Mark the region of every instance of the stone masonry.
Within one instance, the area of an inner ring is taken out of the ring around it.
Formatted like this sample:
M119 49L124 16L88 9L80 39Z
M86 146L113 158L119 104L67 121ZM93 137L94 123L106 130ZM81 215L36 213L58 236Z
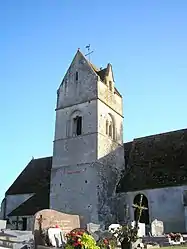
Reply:
M99 76L100 71L87 61L79 50L73 60L58 90L57 95L56 121L51 180L50 203L50 208L64 212L84 216L86 222L99 222L105 223L109 222L115 218L112 214L112 201L108 201L114 196L116 189L116 185L119 180L121 170L124 166L123 134L122 125L123 120L122 111L122 98L114 86L114 82L112 68L110 64L106 67L104 78ZM81 116L81 134L75 134L76 124L75 123Z

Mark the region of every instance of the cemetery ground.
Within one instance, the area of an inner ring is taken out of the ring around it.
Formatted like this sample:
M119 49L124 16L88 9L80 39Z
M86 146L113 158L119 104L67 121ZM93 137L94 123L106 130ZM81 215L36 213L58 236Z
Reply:
M125 219L123 223L119 224L111 224L105 228L100 225L102 224L86 223L84 222L84 218L77 215L68 214L49 209L42 210L36 213L34 217L32 231L21 231L21 226L19 227L20 231L14 228L10 229L6 229L6 220L0 222L0 249L2 246L7 249L11 248L16 249L49 249L53 248L70 249L124 249L154 249L163 247L165 249L187 249L187 235L183 235L179 233L170 233L166 235L164 232L164 226L163 222L155 219L151 224L149 233L146 233L145 224L140 222L140 219L142 212L145 208L142 204L142 195L139 202L141 203L132 206L137 210L137 217L139 218L132 222L129 218L128 211L128 207L125 211ZM15 227L18 228L18 222Z
M164 249L187 249L187 246L180 245L182 246L172 246L164 247Z

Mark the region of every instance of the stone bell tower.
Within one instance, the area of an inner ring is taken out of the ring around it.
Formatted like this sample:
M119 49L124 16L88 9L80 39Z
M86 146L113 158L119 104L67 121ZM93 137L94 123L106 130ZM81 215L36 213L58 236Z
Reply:
M109 63L106 69L99 70L92 65L79 50L78 50L57 92L56 122L55 127L55 133L51 179L50 200L50 208L64 212L82 215L86 222L101 222L105 214L103 213L110 209L107 202L107 198L111 197L115 191L115 187L119 172L122 169L124 161L123 147L122 112L122 98L114 85L112 67Z

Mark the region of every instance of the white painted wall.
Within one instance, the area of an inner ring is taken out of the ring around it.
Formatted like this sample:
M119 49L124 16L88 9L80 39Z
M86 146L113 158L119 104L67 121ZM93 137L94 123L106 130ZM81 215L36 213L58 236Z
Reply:
M127 193L127 199L129 203L130 207L132 206L134 198L137 194L141 193L145 195L148 199L149 207L149 216L152 222L155 219L162 220L164 223L164 229L166 233L173 232L183 232L187 231L185 227L185 211L183 203L183 191L187 189L187 185L183 186L172 187L152 189L130 192ZM132 219L133 221L134 217L134 212L132 207L130 211L131 220Z
M1 203L0 217L0 219L4 219L4 215L5 203L5 197Z

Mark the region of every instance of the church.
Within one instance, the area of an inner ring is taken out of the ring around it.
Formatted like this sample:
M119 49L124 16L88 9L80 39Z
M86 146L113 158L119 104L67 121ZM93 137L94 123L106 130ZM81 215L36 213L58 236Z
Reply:
M33 217L36 212L42 209L49 208L67 213L80 215L85 224L89 222L98 223L107 226L112 223L121 222L125 219L125 210L128 206L129 217L132 221L136 219L136 213L132 205L140 202L140 196L143 196L143 204L146 208L142 214L140 222L145 223L148 229L154 219L164 221L164 232L187 232L187 129L139 138L127 143L123 143L123 97L116 88L112 67L109 63L104 69L96 67L78 50L57 91L56 118L53 151L52 157L32 159L6 192L1 205L1 215L3 219L7 219L9 228L27 230L32 229Z

